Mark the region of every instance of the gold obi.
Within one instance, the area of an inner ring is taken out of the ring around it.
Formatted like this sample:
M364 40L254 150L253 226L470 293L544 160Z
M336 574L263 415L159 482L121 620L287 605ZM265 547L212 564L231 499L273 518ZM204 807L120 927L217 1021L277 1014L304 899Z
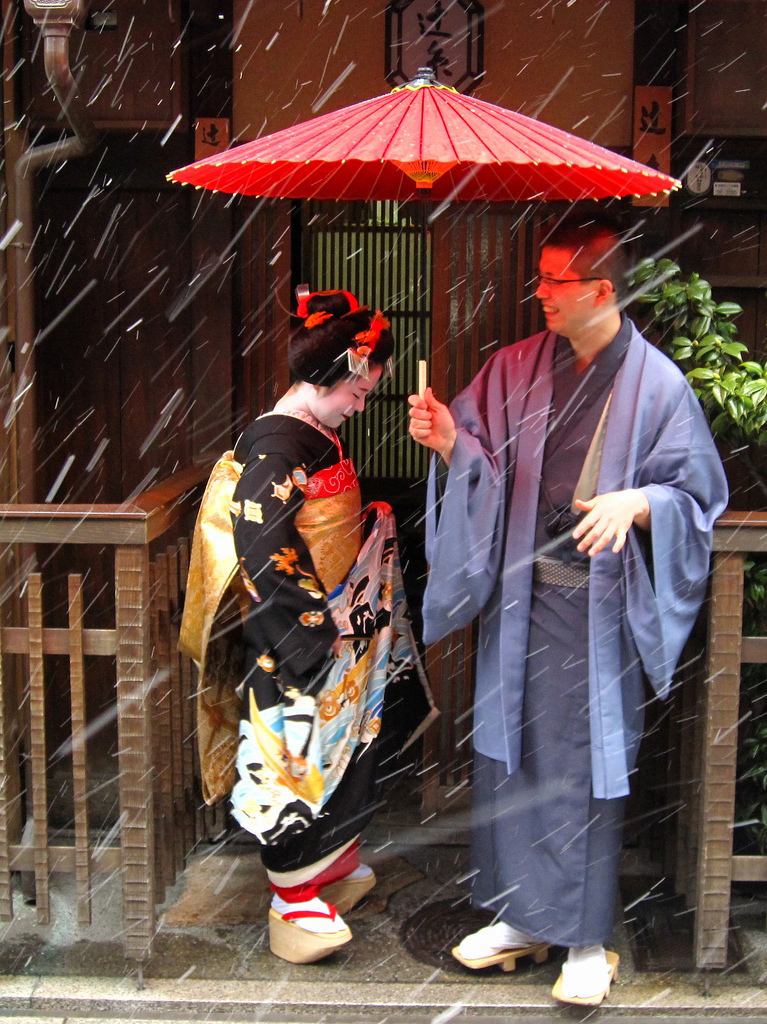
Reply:
M361 496L359 484L349 489L330 496L307 498L295 517L296 527L307 546L321 583L328 594L344 580L355 561L362 545Z

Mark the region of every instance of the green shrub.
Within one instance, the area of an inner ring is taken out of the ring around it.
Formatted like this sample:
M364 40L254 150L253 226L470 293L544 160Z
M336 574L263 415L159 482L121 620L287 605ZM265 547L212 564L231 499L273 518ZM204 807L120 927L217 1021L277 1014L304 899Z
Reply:
M733 319L743 311L735 302L714 303L709 283L693 272L685 280L678 265L669 259L647 259L638 264L633 277L633 294L647 316L645 331L681 367L699 399L714 435L737 453L767 498L767 482L755 454L767 444L767 367L758 361L742 359L748 347L736 340L737 328ZM742 666L736 816L741 825L735 838L752 852L767 854L767 665L746 665ZM744 634L767 635L767 556L760 554L746 559L744 583Z

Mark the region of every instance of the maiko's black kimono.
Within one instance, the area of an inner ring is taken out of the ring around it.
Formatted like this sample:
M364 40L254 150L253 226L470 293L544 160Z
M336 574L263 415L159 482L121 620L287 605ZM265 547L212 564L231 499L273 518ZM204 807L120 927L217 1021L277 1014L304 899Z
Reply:
M293 415L269 414L253 422L238 443L234 457L244 467L230 506L241 581L251 601L244 623L245 667L237 765L239 778L232 791L233 817L263 843L262 858L269 871L288 872L310 866L355 840L370 818L379 800L380 782L393 771L391 761L403 744L431 715L431 701L409 622L400 571L394 522L389 506L376 506L363 519L357 473L332 432L324 432ZM339 635L343 643L336 654L331 649Z

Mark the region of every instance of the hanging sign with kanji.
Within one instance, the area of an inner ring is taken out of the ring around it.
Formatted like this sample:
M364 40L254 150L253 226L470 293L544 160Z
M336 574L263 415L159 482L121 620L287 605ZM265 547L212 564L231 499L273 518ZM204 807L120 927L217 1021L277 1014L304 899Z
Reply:
M391 0L386 9L386 77L392 86L403 84L415 78L419 69L427 67L432 70L440 84L451 86L462 92L470 92L484 71L483 39L484 21L484 6L475 0Z
M215 153L222 152L229 148L230 140L230 120L226 118L199 118L195 125L195 162Z
M671 174L671 139L672 91L670 87L654 86L636 86L634 95L633 158L640 163L667 174ZM637 206L668 206L670 198L666 195L646 196L634 199L633 204Z

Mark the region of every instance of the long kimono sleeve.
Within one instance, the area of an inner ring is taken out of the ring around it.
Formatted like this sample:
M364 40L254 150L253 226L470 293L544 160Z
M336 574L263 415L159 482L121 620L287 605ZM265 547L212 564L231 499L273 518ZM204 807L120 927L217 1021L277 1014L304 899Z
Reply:
M488 394L488 374L484 372L452 403L451 410L457 429L457 436L447 475L436 456L432 461L427 491L426 554L431 569L424 599L424 641L430 643L469 623L482 611L497 581L502 549L497 537L505 499L506 462L493 453L485 416Z
M296 527L296 515L304 501L303 493L293 480L296 467L286 455L266 454L249 460L235 493L232 509L235 543L243 581L254 603L245 625L246 640L263 653L271 655L277 660L277 670L284 685L306 690L325 661L338 633L328 607L327 597L319 581L308 549Z
M637 484L649 499L651 516L649 569L639 550L639 539L634 530L630 534L631 556L627 561L626 590L626 609L631 631L645 671L657 694L663 698L668 694L675 667L705 595L708 577L713 524L726 506L728 495L725 473L701 410L691 390L686 388L686 401L682 401L639 470Z

